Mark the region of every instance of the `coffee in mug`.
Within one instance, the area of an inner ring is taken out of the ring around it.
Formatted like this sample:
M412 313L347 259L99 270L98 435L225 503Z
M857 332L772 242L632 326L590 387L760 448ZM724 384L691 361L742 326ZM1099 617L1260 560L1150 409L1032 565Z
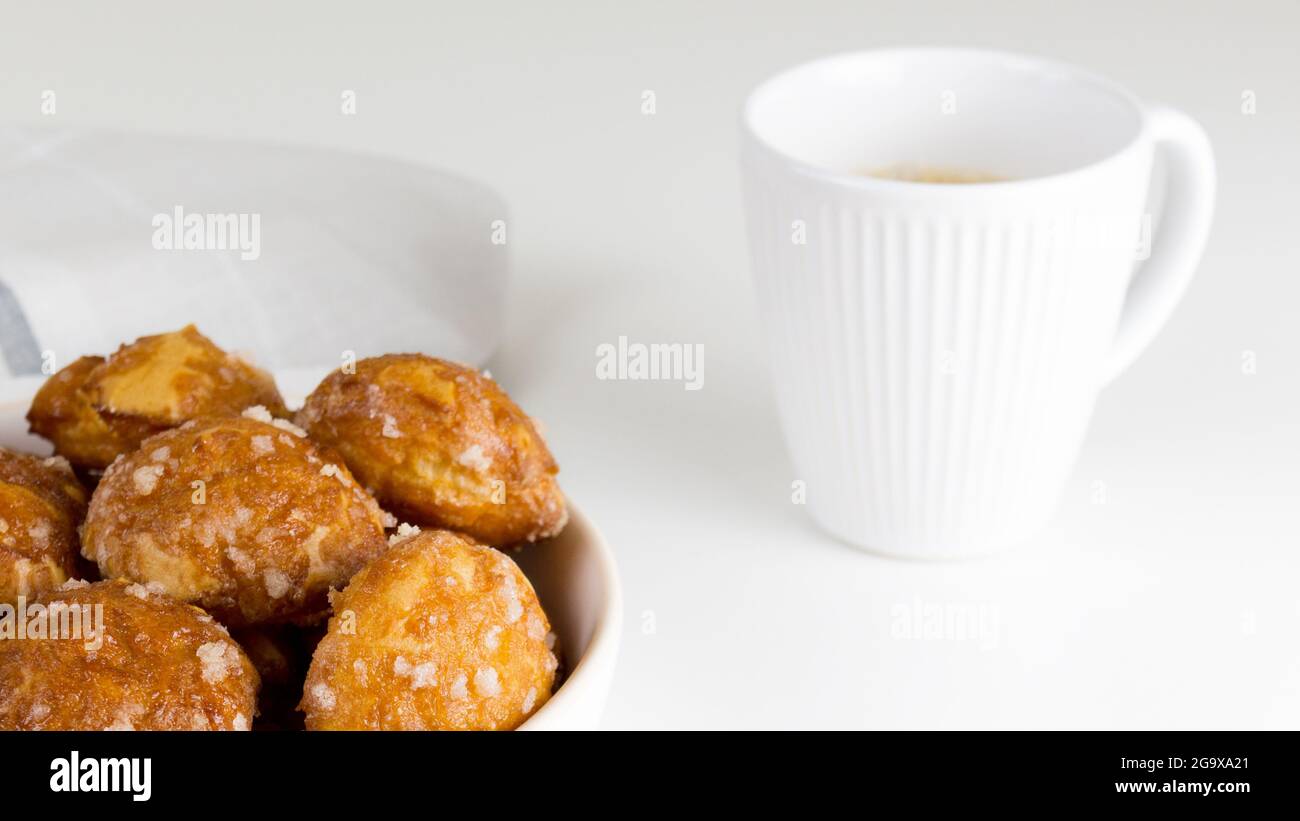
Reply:
M1124 89L1081 68L1003 52L940 48L872 51L835 56L791 69L763 83L748 97L742 116L742 168L753 271L785 438L811 514L826 530L857 546L907 557L954 557L988 552L1030 539L1051 518L1083 441L1098 392L1139 354L1168 318L1190 280L1209 232L1216 176L1209 140L1195 121L1169 108L1145 105ZM1165 158L1168 191L1158 220L1146 212L1155 155ZM1148 225L1159 225L1152 244L1141 239Z

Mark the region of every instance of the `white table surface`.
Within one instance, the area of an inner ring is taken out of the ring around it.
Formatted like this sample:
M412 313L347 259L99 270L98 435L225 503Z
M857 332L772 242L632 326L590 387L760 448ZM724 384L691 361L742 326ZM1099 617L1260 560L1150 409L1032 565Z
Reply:
M196 20L171 3L92 5L62 11L31 2L6 8L0 39L0 118L37 123L42 90L57 90L59 121L201 135L268 138L386 153L466 173L492 184L510 200L515 277L508 336L490 369L546 427L568 492L598 521L619 554L628 609L622 656L604 722L609 728L884 727L1300 727L1300 231L1300 84L1300 8L1294 2L1130 3L803 2L363 5L356 8L233 1ZM747 88L776 69L830 51L898 44L980 45L1039 53L1097 68L1146 97L1183 108L1202 122L1214 140L1221 174L1217 221L1200 273L1180 310L1144 357L1103 395L1079 465L1052 528L1029 546L998 558L958 564L921 564L871 557L824 536L789 498L792 475L775 418L748 279L735 154L736 107ZM635 341L704 343L705 389L688 393L680 384L597 381L594 349L624 334ZM907 632L936 613L971 619L975 631ZM357 91L358 115L339 116L340 90ZM640 113L644 90L655 92L656 114ZM1255 92L1256 114L1242 114L1244 91Z

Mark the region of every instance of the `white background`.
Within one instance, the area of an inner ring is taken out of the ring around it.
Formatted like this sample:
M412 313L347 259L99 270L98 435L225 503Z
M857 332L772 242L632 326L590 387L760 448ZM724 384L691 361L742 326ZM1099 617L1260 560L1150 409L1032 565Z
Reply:
M1300 19L1295 2L788 2L680 3L359 4L224 2L186 11L177 2L64 5L5 2L0 10L0 119L40 123L40 92L56 90L59 122L219 137L252 137L373 151L464 172L495 186L510 201L514 279L508 334L491 370L546 427L568 491L604 529L621 562L628 611L622 656L605 719L606 727L1300 727L1300 205ZM956 564L916 564L868 556L822 535L790 498L791 471L776 423L748 278L735 153L737 108L747 88L779 68L831 51L897 44L978 45L1030 52L1086 65L1197 118L1213 137L1221 173L1217 219L1199 275L1180 310L1144 357L1103 395L1083 454L1053 527L1032 545L995 559ZM635 341L704 343L705 389L670 384L596 381L595 347L625 334ZM907 626L935 611L976 618L976 635L908 636ZM341 90L357 91L357 116L339 114ZM644 90L656 93L656 114L640 113ZM1254 91L1257 113L1242 114L1244 91Z

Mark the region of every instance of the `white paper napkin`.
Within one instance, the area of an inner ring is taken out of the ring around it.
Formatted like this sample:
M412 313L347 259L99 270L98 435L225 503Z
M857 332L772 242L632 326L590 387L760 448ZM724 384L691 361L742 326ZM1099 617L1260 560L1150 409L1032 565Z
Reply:
M483 185L424 167L337 151L224 141L144 136L93 130L0 126L0 378L40 372L44 361L60 368L82 353L111 353L119 343L193 323L224 348L248 352L262 366L272 368L334 366L350 351L359 356L418 350L477 365L490 354L500 335L507 270L504 202Z

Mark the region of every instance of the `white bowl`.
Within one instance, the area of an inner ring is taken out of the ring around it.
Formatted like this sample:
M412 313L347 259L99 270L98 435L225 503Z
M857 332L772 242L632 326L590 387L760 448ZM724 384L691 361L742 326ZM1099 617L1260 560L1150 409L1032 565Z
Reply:
M622 595L613 555L596 526L570 502L570 522L559 537L511 554L533 584L558 638L558 649L563 653L570 671L561 688L521 728L531 730L594 729L598 723L612 680L622 628Z
M569 673L559 691L520 728L530 730L594 729L599 721L612 681L621 633L623 607L621 590L613 554L595 525L570 501L570 522L560 537L510 553L533 584L558 638L557 649L563 654ZM32 396L42 380L23 379L0 383L0 445L24 452L46 455L51 452L50 444L28 433L25 417Z

